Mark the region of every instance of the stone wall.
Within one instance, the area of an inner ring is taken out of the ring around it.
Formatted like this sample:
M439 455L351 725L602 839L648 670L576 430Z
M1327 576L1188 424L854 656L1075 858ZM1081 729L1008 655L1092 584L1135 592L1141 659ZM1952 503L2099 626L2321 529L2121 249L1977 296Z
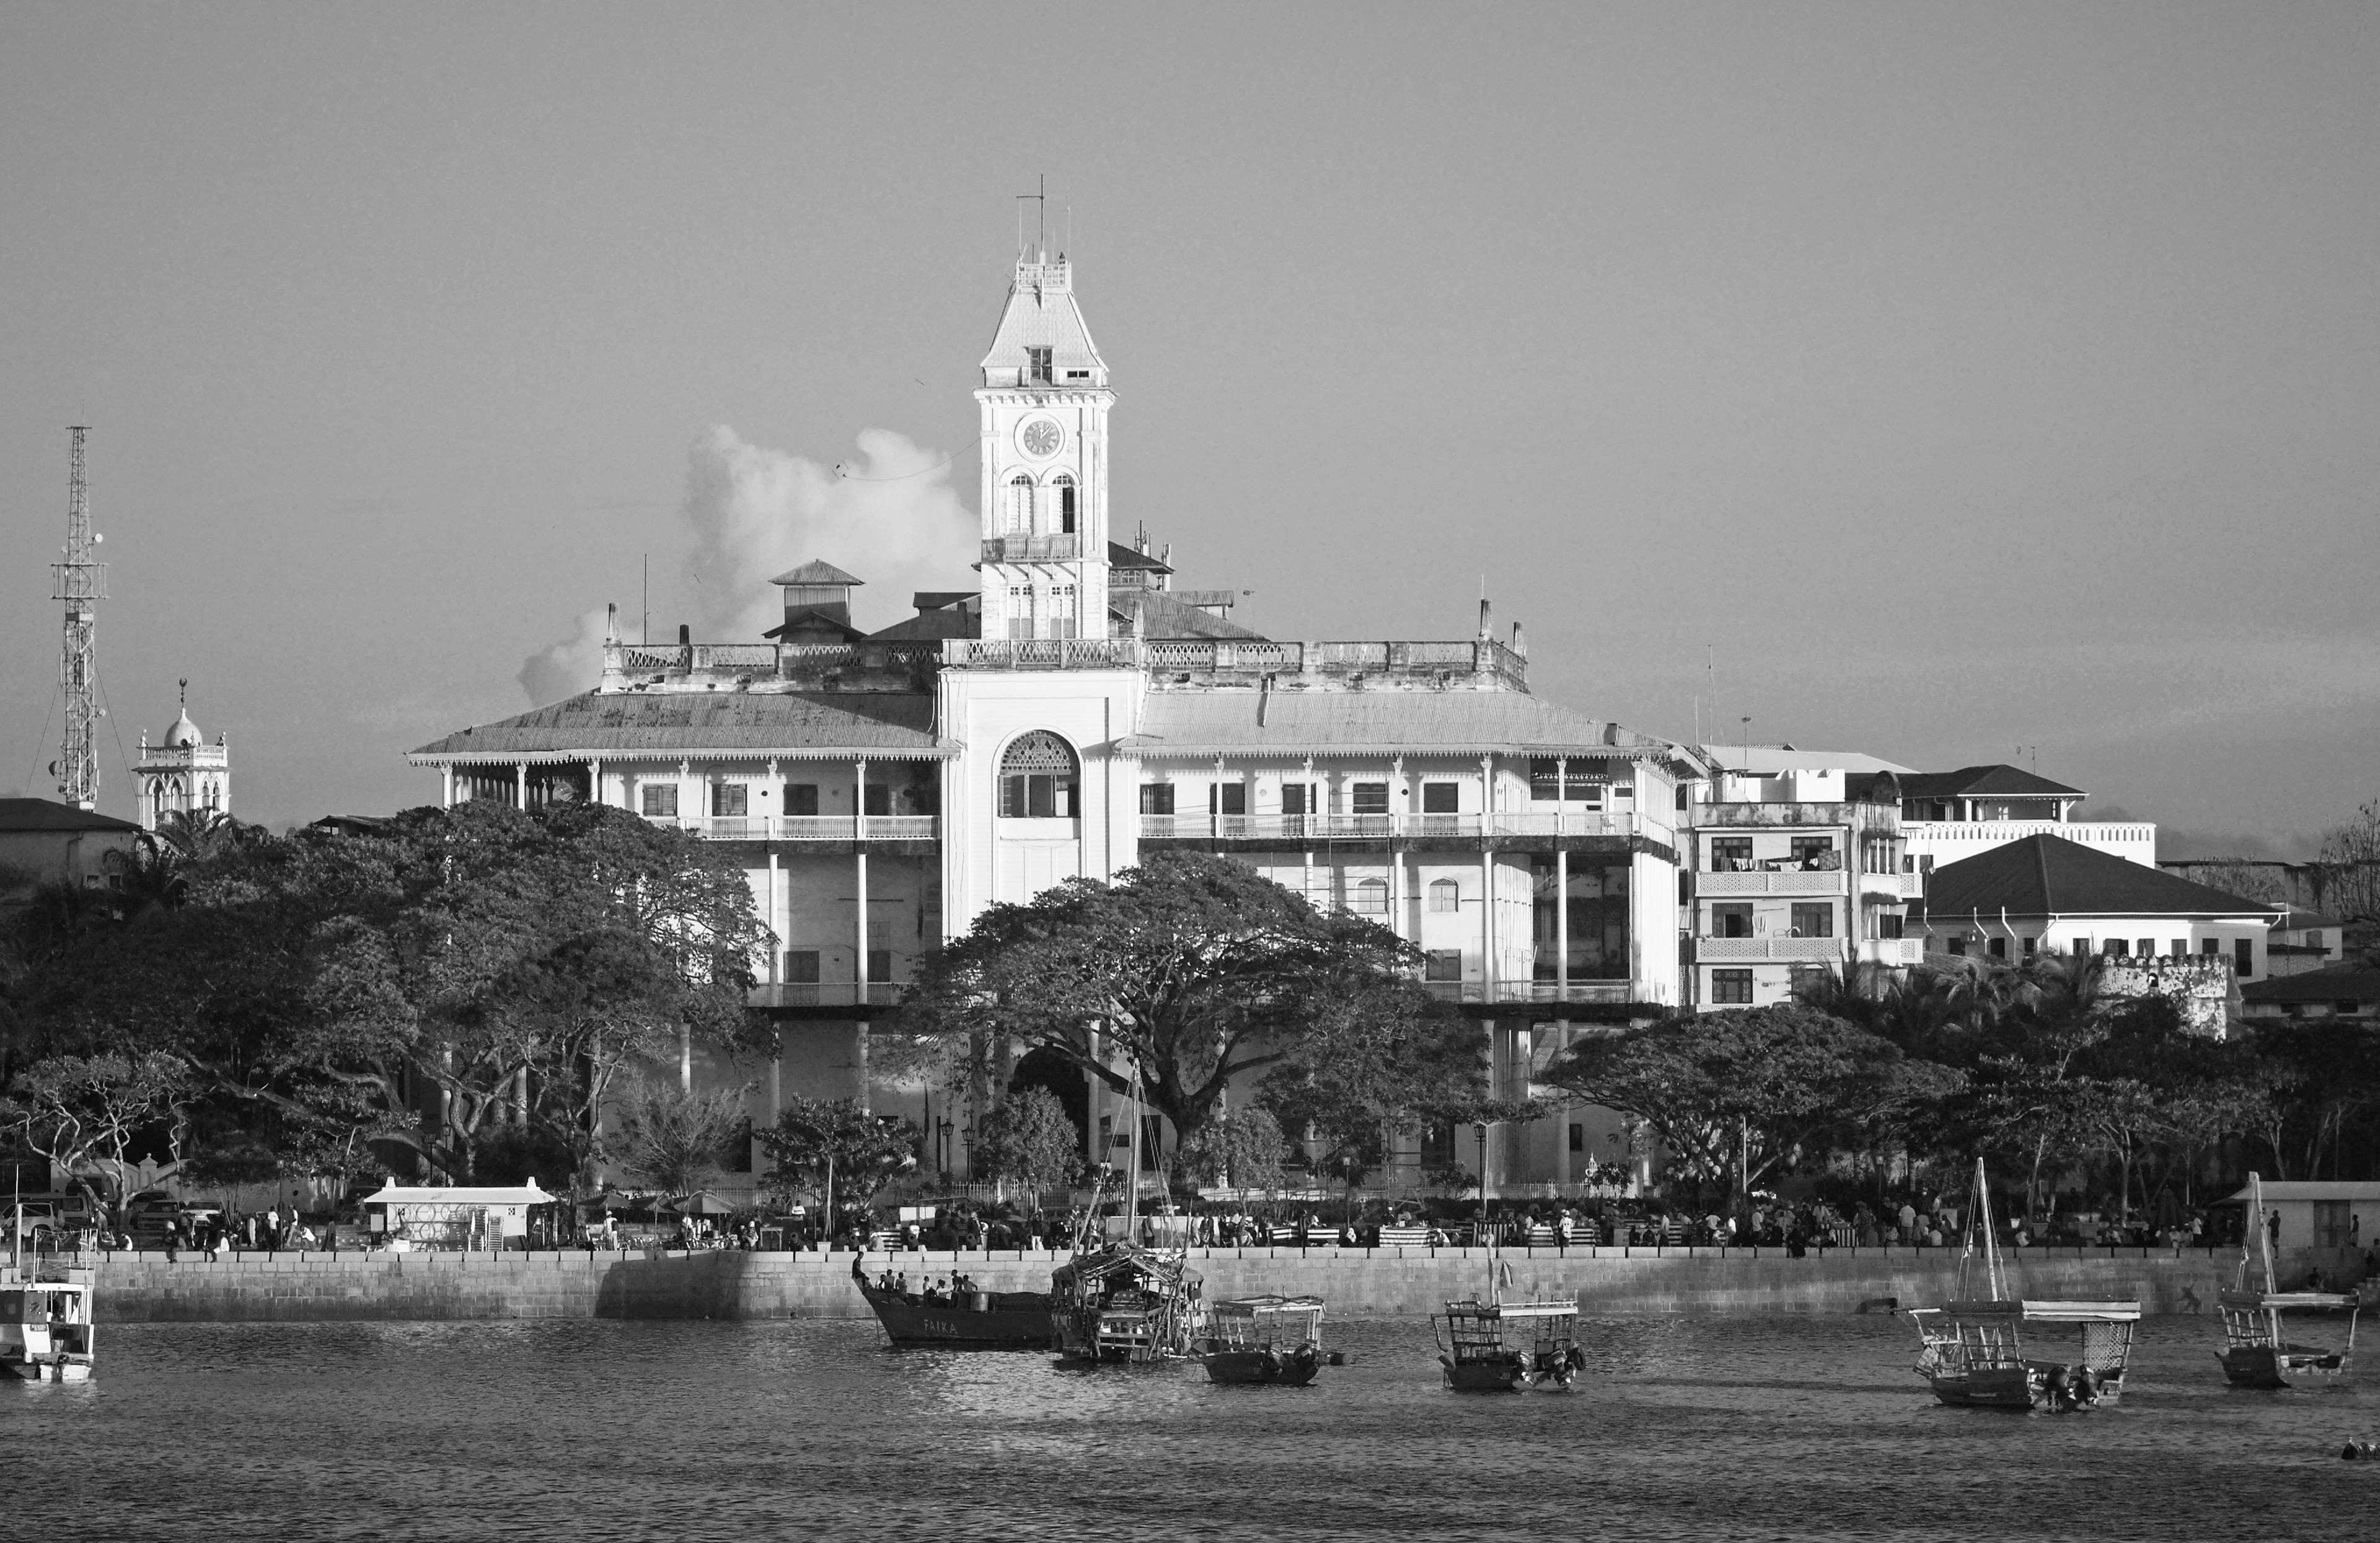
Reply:
M2109 956L2104 960L2099 987L2106 997L2134 998L2161 993L2173 999L2187 1032L2217 1040L2226 1038L2228 1022L2240 1016L2241 1004L2229 955L2181 955L2152 957Z
M160 1254L114 1255L100 1269L99 1316L105 1321L311 1321L570 1318L860 1318L868 1311L849 1281L850 1255L719 1254L292 1255L167 1260ZM1585 1312L1603 1315L1845 1312L1938 1302L1952 1292L1958 1257L1955 1250L1839 1249L1793 1260L1778 1249L1610 1248L1504 1250L1495 1258L1508 1296L1575 1296ZM1252 1248L1191 1251L1209 1299L1272 1292L1320 1294L1337 1317L1417 1316L1486 1289L1491 1262L1485 1250L1301 1250ZM2237 1264L2235 1250L2034 1249L2010 1253L2011 1289L2033 1297L2121 1298L2138 1294L2148 1313L2205 1312ZM913 1282L961 1268L987 1290L1042 1290L1059 1255L1004 1253L960 1256L930 1253L868 1257L868 1268L906 1270ZM2284 1275L2315 1263L2340 1279L2361 1272L2352 1253L2292 1250Z

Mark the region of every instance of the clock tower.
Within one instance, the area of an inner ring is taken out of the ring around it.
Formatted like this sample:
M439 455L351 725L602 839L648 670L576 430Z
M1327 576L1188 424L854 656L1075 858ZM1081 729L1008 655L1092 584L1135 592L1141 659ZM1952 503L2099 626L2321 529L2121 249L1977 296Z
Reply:
M1107 373L1073 295L1071 262L1037 249L1020 256L994 340L981 365L981 544L982 635L988 638L1105 638L1108 634L1107 414L1113 399Z

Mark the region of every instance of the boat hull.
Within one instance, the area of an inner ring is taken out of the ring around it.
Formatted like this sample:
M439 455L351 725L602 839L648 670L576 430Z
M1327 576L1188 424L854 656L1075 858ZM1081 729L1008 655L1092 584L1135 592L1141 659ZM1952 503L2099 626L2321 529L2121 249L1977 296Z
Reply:
M91 1360L69 1358L63 1360L12 1360L0 1363L0 1376L10 1379L30 1382L77 1383L89 1381L94 1372Z
M1508 1392L1520 1391L1528 1382L1525 1366L1516 1357L1507 1361L1476 1361L1458 1363L1442 1355L1440 1358L1445 1386L1451 1391L1472 1392Z
M2035 1406L2039 1394L2035 1380L2027 1368L1998 1367L1972 1371L1929 1374L1928 1383L1939 1403L1958 1406L2029 1410Z
M2236 1346L2216 1353L2228 1382L2235 1386L2269 1390L2291 1387L2294 1379L2336 1378L2348 1372L2350 1359L2343 1353L2329 1353L2304 1347Z
M1201 1357L1210 1382L1233 1385L1272 1385L1302 1387L1311 1384L1320 1368L1320 1357L1267 1355L1262 1352L1222 1350L1208 1353Z
M965 1349L1048 1349L1053 1342L1050 1302L1047 1294L1032 1293L977 1294L976 1303L914 1304L899 1294L863 1284L860 1289L892 1344L903 1347L929 1346Z

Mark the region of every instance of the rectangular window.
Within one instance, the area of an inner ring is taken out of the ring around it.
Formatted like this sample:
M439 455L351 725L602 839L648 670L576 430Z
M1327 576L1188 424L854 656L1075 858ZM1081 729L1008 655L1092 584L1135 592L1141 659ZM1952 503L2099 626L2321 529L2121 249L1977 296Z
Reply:
M1026 350L1027 354L1027 379L1029 383L1049 383L1052 381L1052 347L1028 346Z
M2203 956L2211 957L2218 955L2221 951L2219 940L2213 938L2203 939L2200 952Z
M2178 960L2186 957L2188 953L2188 939L2176 939L2171 941L2170 956Z
M1532 758L1529 770L1531 800L1538 802L1566 801L1600 807L1604 792L1599 763L1574 759L1568 760L1566 773L1560 758Z
M1223 815L1245 815L1246 811L1246 787L1244 782L1229 782L1210 784L1208 803L1210 813Z
M1748 871L1753 860L1753 838L1744 837L1715 837L1709 841L1709 866L1706 871L1718 872Z
M1716 903L1711 905L1711 936L1720 938L1750 938L1753 934L1754 906L1748 903Z
M1425 980L1438 982L1459 982L1463 978L1463 954L1459 951L1431 951L1426 955Z
M1585 1128L1582 1123L1572 1122L1568 1124L1568 1149L1573 1153L1585 1151Z
M2093 941L2087 936L2078 936L2071 941L2071 952L2073 956L2079 958L2089 956L2093 951Z
M2022 956L2029 959L2036 955L2038 940L2031 936L2022 938Z
M1311 784L1283 784L1281 789L1281 810L1284 815L1307 815L1320 812L1315 808Z
M1175 811L1175 790L1171 783L1144 784L1139 790L1139 811L1146 815L1172 815Z
M1966 941L1963 937L1954 936L1947 940L1947 952L1953 956L1964 956L1966 950Z
M1461 910L1460 886L1454 879L1443 878L1430 881L1427 887L1428 911L1438 914L1456 914Z
M1076 589L1073 585L1053 586L1050 592L1047 636L1053 638L1071 638L1077 636Z
M1422 789L1422 812L1428 814L1455 814L1459 808L1459 784L1452 782L1432 782L1424 784Z
M863 793L863 814L869 816L889 816L892 812L892 789L889 784L869 784L865 785Z
M1008 592L1008 636L1013 639L1030 639L1037 637L1034 589L1029 586L1012 586Z
M1386 782L1354 783L1350 788L1351 812L1359 815L1386 815L1389 811L1389 790Z
M1988 940L1987 951L1990 956L1995 959L2004 960L2008 957L2007 941L2006 937L1995 936Z
M2154 939L2139 939L2136 947L2136 955L2144 959L2155 957L2156 951Z
M1753 971L1747 968L1738 969L1716 969L1711 972L1712 1002L1718 1004L1750 1004L1753 999Z
M2107 957L2119 958L2125 956L2130 946L2127 940L2119 938L2107 940L2104 945L2104 954Z
M674 784L646 784L639 790L641 813L650 817L674 817L677 812L678 787Z
M2254 974L2254 959L2252 941L2248 938L2234 939L2234 952L2235 972L2241 978L2249 978Z
M1005 818L1077 819L1075 777L1052 773L1014 773L1002 778L1001 815Z
M717 817L743 817L748 815L749 784L738 783L716 783L711 786L711 814Z
M1794 836L1791 838L1791 856L1796 867L1834 867L1835 843L1831 837L1816 836Z
M1829 938L1834 936L1834 907L1830 903L1822 902L1812 904L1794 904L1791 907L1791 924L1794 936L1804 938Z
M1904 936L1904 916L1897 913L1878 912L1876 918L1876 935L1879 939L1898 940Z
M871 983L890 982L893 979L892 954L890 950L870 949L867 954L868 978Z
M784 979L791 984L817 984L820 979L820 953L814 950L787 951L784 956Z
M2350 1200L2316 1200L2312 1203L2312 1245L2317 1248L2345 1248L2351 1245Z
M790 816L816 817L820 812L820 790L816 784L787 784L785 789L785 813Z

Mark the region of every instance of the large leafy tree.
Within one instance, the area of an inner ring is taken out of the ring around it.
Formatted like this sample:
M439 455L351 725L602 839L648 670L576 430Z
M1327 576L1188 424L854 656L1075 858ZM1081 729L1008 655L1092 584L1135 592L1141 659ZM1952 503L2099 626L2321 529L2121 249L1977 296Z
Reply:
M921 1134L913 1123L897 1116L872 1113L850 1100L814 1100L796 1098L788 1100L775 1124L758 1133L759 1142L774 1164L762 1177L782 1195L806 1188L821 1197L831 1220L839 1209L867 1204L893 1178L915 1168Z
M358 1126L385 1160L451 1178L471 1174L476 1148L495 1129L527 1126L545 1132L582 1165L599 1142L598 1111L625 1065L669 1051L682 1032L737 1044L747 1030L741 1000L764 936L739 869L713 847L614 809L578 804L538 814L477 802L406 812L379 833L226 842L186 866L181 901L79 931L47 958L19 1021L42 1054L130 1047L171 1052L191 1068L194 1096L210 1102L225 1126L263 1130L292 1154L352 1153Z
M970 1148L971 1166L978 1175L1038 1190L1071 1185L1083 1169L1083 1136L1053 1092L1039 1086L1011 1092L1001 1103L978 1116Z
M134 1137L143 1127L168 1115L189 1081L188 1070L172 1055L153 1051L136 1055L114 1053L45 1058L17 1075L0 1101L0 1133L47 1157L96 1203L112 1211L122 1205L123 1164Z
M1556 1060L1544 1079L1587 1100L1643 1120L1674 1150L1723 1184L1739 1209L1748 1207L1752 1190L1803 1152L1823 1149L1833 1133L1852 1120L1873 1117L1939 1093L1938 1081L1926 1072L1912 1073L1889 1040L1803 1003L1679 1016L1628 1033L1583 1040Z
M1453 1040L1471 1037L1417 986L1421 953L1379 926L1348 914L1324 912L1243 864L1206 855L1163 852L1108 882L1075 879L1024 904L990 906L967 933L929 957L904 1006L905 1029L965 1046L984 1084L1003 1087L1014 1058L1036 1049L1052 1053L1121 1094L1135 1091L1188 1142L1215 1116L1232 1079L1296 1063L1318 1069L1333 1061L1350 1079L1425 1080L1455 1061Z
M660 1082L638 1082L619 1100L614 1128L607 1134L606 1149L631 1177L666 1194L682 1194L706 1187L724 1172L731 1145L745 1130L740 1099L731 1094L698 1094Z

